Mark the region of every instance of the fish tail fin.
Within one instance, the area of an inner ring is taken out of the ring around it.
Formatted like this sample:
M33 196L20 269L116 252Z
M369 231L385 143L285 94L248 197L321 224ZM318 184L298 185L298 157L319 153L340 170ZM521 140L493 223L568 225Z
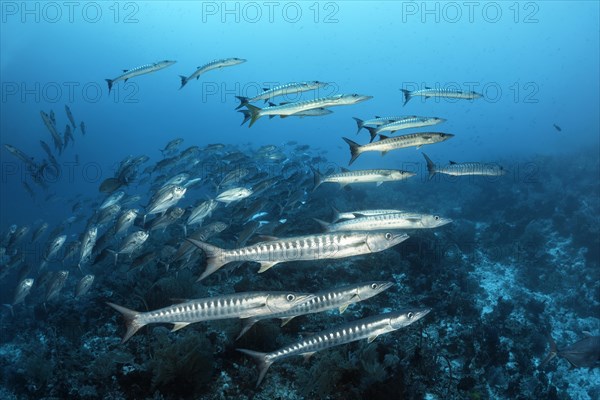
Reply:
M347 138L343 137L343 140L349 145L351 154L351 158L349 164L350 165L352 164L361 153L360 146L359 144Z
M109 92L110 94L113 84L113 80L111 79L105 79L105 81L106 81L108 85Z
M181 80L181 85L179 89L180 91L187 83L188 82L187 77L180 75L179 76Z
M334 223L340 220L341 213L340 212L333 204L330 204L330 206L333 212L333 221Z
M406 105L411 98L412 98L412 94L409 90L403 89L400 90L403 92L405 100L403 105Z
M313 186L313 191L315 191L322 183L323 175L315 168L312 169L314 177L313 180L314 185Z
M11 316L14 317L14 310L13 305L9 304L4 304L2 305L8 308L9 308L10 312L11 312Z
M240 339L257 321L258 323L258 319L254 318L247 318L243 319L243 326L240 332L236 338L235 339L236 341Z
M373 142L374 138L377 136L378 132L378 128L374 127L365 126L365 130L366 128L369 132L370 136L370 142Z
M121 343L124 343L132 336L141 328L146 324L139 321L139 317L140 313L136 311L127 308L107 301L107 305L108 305L116 310L122 314L125 321L127 331L122 339Z
M539 368L540 369L544 368L547 364L550 361L555 357L557 356L558 352L558 350L555 342L551 336L549 336L550 348L550 352L546 356L542 362L540 363Z
M272 365L273 361L267 359L267 353L260 352L244 349L238 348L236 350L250 356L257 362L259 370L259 376L257 382L256 387L258 387L262 381L269 367Z
M356 121L358 129L357 130L357 136L360 132L360 131L364 126L364 121L358 118L354 117L352 118Z
M195 239L187 238L187 240L195 246L203 250L206 256L207 264L206 268L203 272L198 279L198 281L202 280L216 271L226 264L223 254L224 254L224 250L216 246L211 245L207 243L196 240Z
M240 102L240 103L235 109L237 110L244 106L248 104L249 102L247 97L239 96L235 96Z
M250 113L250 120L249 127L251 127L261 116L260 114L261 108L255 106L250 104L245 105Z
M435 165L433 161L424 153L422 153L425 159L427 164L427 168L429 175L429 179L430 179L435 175L436 171Z
M320 224L323 229L328 232L330 231L331 224L327 222L316 218L311 218L315 221Z
M238 112L242 113L244 117L244 118L241 124L239 125L244 125L247 121L251 119L251 112L246 109L242 109L244 110L238 110Z

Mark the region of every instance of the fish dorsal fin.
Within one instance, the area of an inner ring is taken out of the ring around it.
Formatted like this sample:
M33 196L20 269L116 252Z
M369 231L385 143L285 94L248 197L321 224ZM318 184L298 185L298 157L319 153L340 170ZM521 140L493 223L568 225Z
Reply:
M260 262L260 268L258 271L258 273L262 273L266 271L271 268L279 262L276 261L274 262Z
M272 102L268 102L268 106L271 107L275 107L276 105L276 104Z
M294 316L290 316L292 317L281 318L281 324L280 326L282 327L286 325L288 323L294 318L296 317Z
M380 141L383 140L387 139L390 137L385 135L379 134L380 140Z
M450 160L449 163L450 165L454 165L458 163L457 162Z
M283 102L279 103L280 107L282 105L290 104L290 102Z
M352 213L356 219L357 218L366 217L366 215L361 213L353 212L355 213Z
M377 119L381 118L381 117L376 115L374 118Z
M280 117L281 119L286 118L289 116L287 115L280 115Z
M342 167L340 167L342 172L345 173L351 172L350 171L350 170L346 168Z
M370 343L374 341L378 336L378 334L374 334L374 335L369 336L367 340L368 340L368 343Z
M304 361L307 362L309 361L313 354L315 354L315 352L307 352L302 354L304 358Z
M128 72L128 69L123 69L123 73L124 73Z
M268 88L262 88L264 92L265 91L271 90Z
M348 308L349 304L345 304L341 306L340 305L339 310L340 314L344 313L347 308Z
M178 323L174 323L174 325L171 331L172 332L178 331L179 330L189 325L191 323L181 322L176 322Z
M425 89L431 89L431 87L425 86Z

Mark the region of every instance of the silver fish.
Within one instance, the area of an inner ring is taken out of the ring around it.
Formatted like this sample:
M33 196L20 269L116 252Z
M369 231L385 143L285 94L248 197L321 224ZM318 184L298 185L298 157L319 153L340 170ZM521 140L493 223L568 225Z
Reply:
M216 201L221 202L228 204L232 202L238 201L250 196L253 193L252 190L242 187L237 187L225 191L219 194L215 199Z
M265 353L244 349L236 350L253 357L259 366L259 376L256 386L260 385L268 369L275 362L293 356L302 355L307 358L316 352L344 344L364 339L368 339L369 344L379 336L408 326L422 318L431 311L427 308L411 308L393 312L382 314L353 321L318 333L269 353Z
M473 162L457 163L452 161L447 165L443 167L436 167L435 163L424 153L422 153L425 158L430 179L437 173L455 176L501 176L506 174L506 170L504 170L502 166L494 163L485 163Z
M13 307L18 304L24 301L24 300L30 292L35 279L27 278L20 281L16 288L12 303L10 304L5 304L10 310L12 315L14 315Z
M87 274L80 279L76 286L75 293L75 298L81 297L82 296L86 294L90 289L95 279L95 276L91 274Z
M83 236L81 243L80 254L80 259L78 265L79 269L81 266L89 261L94 247L96 243L98 230L96 226L92 226L87 230Z
M148 238L149 237L149 233L145 231L136 231L127 236L123 241L121 245L118 250L114 252L115 256L115 265L117 262L117 258L119 254L131 254L141 248Z
M390 132L392 133L400 130L423 127L435 125L445 122L445 119L437 117L428 117L412 116L375 127L364 126L369 131L371 138L371 143L375 137L383 132Z
M465 99L470 100L477 99L483 97L483 95L479 93L472 91L464 91L452 89L444 89L440 88L438 89L427 87L424 89L414 91L410 91L405 89L400 89L403 93L405 98L404 105L413 97L420 96L426 99L430 97L443 98Z
M67 236L65 235L60 235L56 237L53 240L48 243L43 255L43 257L45 261L49 261L53 256L55 256L65 243Z
M236 58L226 58L212 61L204 65L197 68L197 70L188 77L180 75L181 80L181 84L180 89L184 87L188 82L194 79L198 79L200 75L207 72L211 70L237 65L246 62L246 59Z
M261 273L282 262L310 260L335 259L383 251L407 239L409 235L386 232L344 232L299 236L260 242L249 246L230 250L224 249L193 239L187 239L206 253L207 267L198 280L202 280L226 264L235 261L252 261L260 263L261 267L258 272Z
M197 224L201 224L204 219L211 216L213 211L216 209L219 203L215 200L210 199L204 202L199 205L192 210L187 220L186 224L189 225Z
M244 320L244 325L236 340L237 340L245 333L256 323L264 319L278 318L282 320L282 326L286 324L297 316L321 312L334 309L338 309L341 315L347 308L351 304L366 300L384 291L393 286L393 282L381 281L372 281L357 284L344 286L329 290L322 291L314 293L315 297L284 312L262 317L253 317Z
M4 144L5 148L13 155L23 162L32 170L37 170L38 168L37 164L34 161L33 157L31 157L26 154L22 151L15 147L7 144Z
M124 191L117 191L106 198L100 206L98 210L102 210L107 208L115 204L118 204L120 200L124 197L125 193Z
M304 92L319 89L325 87L328 83L316 81L307 81L309 82L290 83L276 86L270 89L264 89L264 91L251 98L236 96L240 103L236 109L238 109L246 105L246 104L262 100L266 103L269 99L280 96L293 95Z
M356 213L354 218L335 223L329 223L316 219L327 232L356 231L375 231L387 229L428 229L442 226L452 222L450 218L444 218L434 215L401 212L403 213L389 213L364 216Z
M185 195L187 188L180 186L175 185L171 186L167 186L161 189L155 193L150 202L148 206L146 211L146 215L149 215L161 213L165 211L171 207L176 205L178 201L182 199Z
M115 78L111 79L105 79L108 85L109 94L111 90L114 83L122 80L126 83L128 79L138 76L158 71L174 64L176 61L165 60L154 63L144 65L128 70L123 70L124 73Z
M58 295L64 286L69 275L69 271L61 270L54 273L52 279L49 281L45 296L45 302L47 302L58 296Z
M134 223L139 213L138 209L129 209L124 211L118 219L115 225L115 235L117 235L128 230Z
M419 132L421 133L416 133L392 137L387 137L381 134L379 141L361 145L347 138L343 137L344 141L350 146L351 158L349 164L350 166L361 153L372 151L379 152L383 155L392 150L410 147L415 147L418 149L425 145L437 143L447 140L453 137L455 135L446 133L434 132Z
M127 331L122 340L123 344L143 326L153 323L170 323L174 325L172 331L176 331L185 327L190 324L203 321L236 318L246 318L286 311L296 305L310 300L314 295L305 293L283 292L244 292L191 300L149 312L139 312L111 303L106 303L122 314L125 320Z
M251 127L259 117L272 115L287 116L313 109L356 104L368 100L372 98L372 96L361 95L357 94L341 94L337 95L309 100L262 108L257 107L250 104L245 104L251 114L249 127Z
M314 169L314 184L313 191L322 184L327 182L338 183L342 187L354 183L376 183L379 187L383 182L392 181L404 180L416 175L416 173L407 171L386 169L375 169L350 171L342 167L342 172L332 174L325 176L321 175L318 170Z
M358 127L357 134L359 133L361 129L366 127L367 125L374 126L379 126L391 123L392 122L407 118L410 118L406 116L385 117L381 117L377 116L375 118L366 120L362 120L358 118L354 117L353 118L356 122Z
M368 216L384 214L395 213L402 213L407 211L395 209L383 209L365 210L361 210L345 212L341 212L332 206L334 214L333 222L336 222L340 220L353 219L359 216Z
M40 110L40 114L42 118L44 123L50 132L52 136L56 150L58 150L59 154L62 154L63 146L64 148L62 139L55 126L52 122L49 116L44 112Z

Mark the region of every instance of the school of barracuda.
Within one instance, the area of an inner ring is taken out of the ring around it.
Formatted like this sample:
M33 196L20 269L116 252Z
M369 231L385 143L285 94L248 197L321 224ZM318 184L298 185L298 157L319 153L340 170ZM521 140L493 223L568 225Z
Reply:
M147 155L131 156L121 161L114 175L101 182L98 199L76 199L69 202L74 216L53 227L43 220L29 226L13 227L1 236L0 279L15 278L13 301L6 305L15 316L33 295L42 303L61 302L61 296L83 297L94 288L95 277L106 268L124 268L130 275L152 263L163 265L167 275L189 268L201 281L235 264L228 273L235 273L242 263L259 264L258 272L262 273L281 263L289 263L288 268L318 268L326 259L335 266L336 258L367 257L400 244L421 229L438 229L453 221L428 210L406 210L402 204L390 209L337 210L332 199L315 196L323 183L336 183L342 186L359 184L394 185L415 175L410 171L378 169L363 170L319 171L316 166L324 161L325 152L292 142L280 146L268 145L255 149L219 144L183 147L183 138L173 138L160 150L164 158L153 163ZM336 309L341 313L350 305L366 300L391 288L393 283L366 280L307 294L297 287L276 291L239 292L183 301L161 309L138 312L115 303L127 303L127 299L108 299L107 304L122 315L126 327L123 342L127 341L144 325L159 323L172 324L175 331L197 322L239 317L245 321L238 339L254 324L267 318L279 318L285 323L298 316ZM415 305L327 328L273 352L263 353L247 349L238 350L255 358L259 365L258 387L270 365L279 360L296 355L309 356L318 351L362 339L374 340L378 336L406 327L427 315L431 310ZM327 85L319 80L289 83L266 89L252 98L239 96L241 111L251 127L261 116L323 116L331 113L328 107L358 104L373 98L367 95L341 94L290 103L271 103L263 109L251 104L262 100L266 103L278 96L315 91ZM452 138L454 134L439 132L419 132L390 137L381 134L441 124L444 118L409 115L356 120L359 134L363 127L370 133L370 142L362 145L346 138L351 154L350 165L362 152L375 151L384 154L393 150L441 143ZM478 163L455 163L439 168L425 155L429 174L476 175L502 175L505 171L497 165ZM58 157L74 139L72 133L77 127L73 113L66 105L67 124L63 136L58 132L54 113L41 111L42 121L50 133ZM41 141L49 160L38 163L21 150L5 143L5 148L29 167L35 182L45 189L42 174L51 166L58 170L59 164L49 146ZM310 210L329 206L333 211L332 223L315 219L313 232L296 232L293 224L305 219ZM115 78L106 80L110 89L119 81L159 71L176 63L166 60L127 70ZM207 63L188 76L181 75L181 88L208 71L246 63L242 58L228 58ZM404 91L406 103L412 96L457 98L471 100L481 97L478 93L426 89L415 92ZM42 242L44 251L36 266L21 250L21 244ZM67 233L70 226L82 220L85 226L78 236ZM87 129L82 121L78 129L83 136ZM151 188L145 193L135 191L140 186ZM73 288L71 294L64 293L68 285ZM28 194L36 196L31 187L27 186ZM92 208L93 212L87 215L82 211Z

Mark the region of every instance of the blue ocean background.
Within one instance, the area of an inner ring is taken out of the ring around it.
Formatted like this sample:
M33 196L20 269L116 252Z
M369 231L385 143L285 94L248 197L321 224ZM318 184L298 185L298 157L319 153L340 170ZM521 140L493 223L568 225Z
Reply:
M554 191L540 192L550 220L556 210L551 205L588 198L592 210L599 210L600 106L600 8L598 2L478 2L472 12L461 2L276 2L271 17L266 3L220 2L77 2L71 17L66 6L3 1L0 37L0 73L2 100L0 107L0 143L14 146L40 162L46 157L38 141L53 142L39 112L54 110L60 133L68 122L63 106L69 105L78 123L85 120L86 136L75 130L75 144L56 157L64 169L46 191L33 183L19 160L1 148L0 232L7 232L12 224L34 226L45 220L53 228L74 215L72 204L81 200L88 216L105 196L97 190L103 180L113 175L119 162L129 156L149 155L151 164L163 159L160 151L170 139L183 138L182 148L220 143L245 151L273 144L279 146L291 141L308 145L327 160L315 167L322 169L347 167L350 155L343 136L363 144L369 141L364 129L357 137L354 116L362 119L392 115L422 115L443 117L448 121L430 130L455 133L453 140L416 150L412 148L381 154L364 153L351 168L399 168L418 172L413 181L387 187L378 197L375 186L359 187L380 204L361 204L366 209L421 204L425 213L435 207L453 213L454 224L461 225L461 212L476 214L480 224L511 223L508 213L485 221L486 210L496 211L522 200L521 191L507 195L506 189L545 186L550 181ZM343 93L373 95L373 99L353 106L332 108L333 114L321 117L259 119L252 127L240 126L243 117L235 111L237 94L250 97L273 85L310 80L329 82L328 87L279 101L293 101ZM429 181L422 150L437 163L476 161L501 164L509 173L501 178ZM578 382L556 383L561 398L592 398L600 393L597 368L578 370ZM483 92L484 98L475 100L428 99L414 98L405 105L401 88L422 89L428 86ZM166 59L178 61L166 69L118 83L109 94L105 79L119 76L123 70ZM188 75L211 60L230 57L245 58L247 63L207 73L180 90L179 75ZM589 295L595 302L586 310L594 336L600 334L597 314L600 291L596 283ZM598 250L580 273L598 281ZM186 196L184 206L216 194L210 186ZM3 302L9 302L16 283L12 279L1 282ZM2 316L1 340L10 342L10 312ZM598 214L593 221L572 220L572 230L598 223ZM81 234L86 222L82 219L69 228L69 235ZM498 190L480 201L469 197L474 191ZM148 197L147 186L129 187L124 190ZM598 245L598 230L590 229L589 248ZM35 190L34 198L23 189L24 180ZM434 312L423 326L437 325ZM37 260L41 248L35 248L27 256ZM254 381L235 383L252 389ZM346 192L330 191L332 200ZM583 389L567 391L569 384ZM528 204L533 211L540 204Z

